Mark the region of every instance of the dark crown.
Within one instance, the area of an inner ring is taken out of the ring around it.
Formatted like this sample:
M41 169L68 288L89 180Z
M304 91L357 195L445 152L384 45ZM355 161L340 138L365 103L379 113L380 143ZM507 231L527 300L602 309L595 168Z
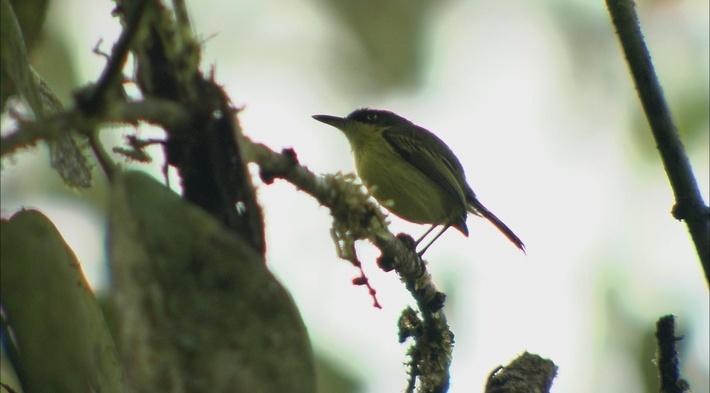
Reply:
M348 119L356 120L356 121L368 124L387 126L402 124L411 124L410 121L390 111L365 108L354 111L347 116Z

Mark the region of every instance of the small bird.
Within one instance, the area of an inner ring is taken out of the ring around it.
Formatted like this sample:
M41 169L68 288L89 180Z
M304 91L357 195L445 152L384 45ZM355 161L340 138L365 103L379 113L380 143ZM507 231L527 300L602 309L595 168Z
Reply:
M524 253L525 247L517 235L480 202L466 181L463 168L456 156L444 142L431 132L392 112L365 108L356 110L344 118L330 115L313 115L314 119L337 128L343 132L349 141L354 155L358 175L376 200L394 214L410 222L433 225L415 243L415 248L436 226L443 225L443 229L418 253L419 257L451 226L468 236L468 229L466 223L467 213L485 217Z

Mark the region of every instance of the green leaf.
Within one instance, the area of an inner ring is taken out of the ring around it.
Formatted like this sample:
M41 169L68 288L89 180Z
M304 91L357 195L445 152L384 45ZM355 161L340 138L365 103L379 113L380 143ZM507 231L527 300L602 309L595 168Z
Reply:
M32 210L25 210L16 214L9 220L2 220L0 235L0 293L5 311L19 351L19 361L26 392L87 393L100 391L106 393L121 392L121 372L115 347L98 304L84 277L76 257L51 222L39 212Z
M20 27L12 7L8 0L0 0L0 44L0 57L3 67L8 73L14 82L16 87L27 101L31 108L39 118L44 115L39 92L33 78L27 55L27 51Z
M113 183L109 241L119 348L123 348L125 370L133 388L141 392L171 391L212 392L234 392L236 387L243 392L315 392L315 380L312 353L305 327L291 297L268 270L262 255L236 234L199 208L183 200L170 190L145 174L131 172L117 176Z

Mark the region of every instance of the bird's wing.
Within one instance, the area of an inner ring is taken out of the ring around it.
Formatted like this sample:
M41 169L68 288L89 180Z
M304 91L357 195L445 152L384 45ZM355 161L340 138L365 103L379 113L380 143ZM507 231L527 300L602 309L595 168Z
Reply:
M466 202L465 193L466 183L462 166L454 154L440 139L430 132L420 127L412 125L405 126L393 126L383 131L383 137L393 149L397 153L406 161L441 187L456 200L460 201L464 206Z

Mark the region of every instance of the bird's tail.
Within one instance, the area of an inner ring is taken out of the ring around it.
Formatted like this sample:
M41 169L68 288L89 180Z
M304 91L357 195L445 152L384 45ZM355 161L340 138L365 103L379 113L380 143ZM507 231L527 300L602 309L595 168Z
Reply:
M479 202L475 196L468 199L468 209L471 213L482 216L489 221L500 231L518 248L525 254L525 246L519 237L505 224L495 215Z

